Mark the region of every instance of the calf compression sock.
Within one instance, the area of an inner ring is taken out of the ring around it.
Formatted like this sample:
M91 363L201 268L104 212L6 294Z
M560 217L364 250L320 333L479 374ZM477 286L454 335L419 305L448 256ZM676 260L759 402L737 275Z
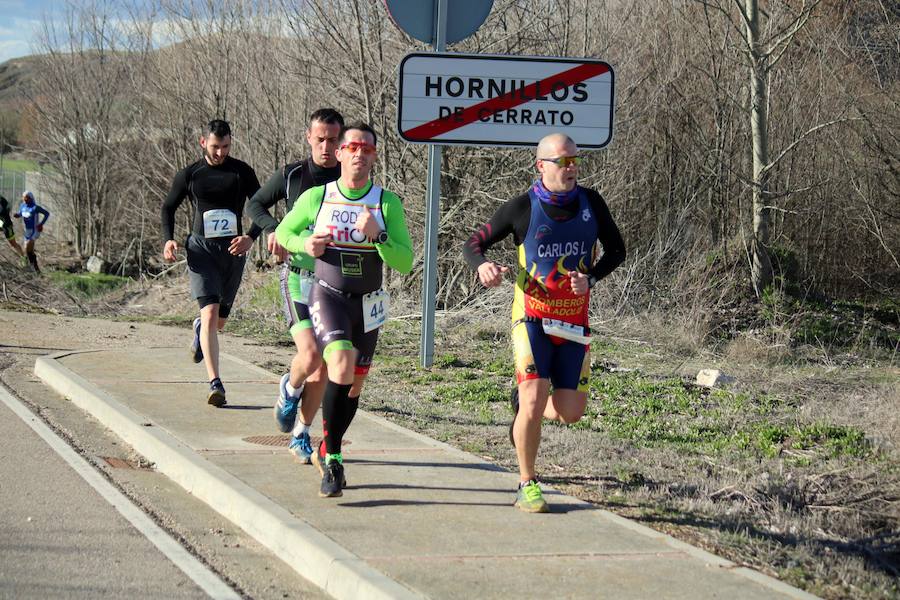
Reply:
M345 422L348 409L348 398L351 384L339 384L329 380L326 386L323 398L322 406L323 432L327 454L339 454L341 450L341 444L344 431L343 425Z

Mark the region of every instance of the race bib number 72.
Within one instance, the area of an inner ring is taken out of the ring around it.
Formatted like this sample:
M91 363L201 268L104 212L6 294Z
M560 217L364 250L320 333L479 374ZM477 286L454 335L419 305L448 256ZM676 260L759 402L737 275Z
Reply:
M203 217L204 237L208 238L229 237L233 237L237 235L237 217L230 209L212 209L204 212Z

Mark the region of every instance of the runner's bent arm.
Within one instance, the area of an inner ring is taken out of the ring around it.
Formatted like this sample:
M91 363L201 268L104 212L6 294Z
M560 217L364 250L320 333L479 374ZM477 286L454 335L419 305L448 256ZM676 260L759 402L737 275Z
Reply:
M253 222L267 234L274 232L278 222L268 210L277 204L279 200L285 199L285 182L283 170L279 168L267 181L249 200L247 206L247 212Z
M412 245L405 219L405 215L401 201L394 193L384 190L382 198L382 212L388 237L387 241L383 244L376 244L376 248L383 261L390 267L404 274L411 272L413 261L413 254Z
M485 252L494 245L500 242L510 234L514 234L514 240L517 246L527 230L527 226L530 219L530 204L526 193L502 204L488 222L479 227L463 246L463 257L473 270L477 270L480 265L489 261L485 256ZM518 231L517 223L524 220L524 231Z
M603 248L603 255L588 271L589 285L593 285L608 275L625 260L626 252L624 242L604 200L599 193L589 190L588 196L591 207L598 225L598 240Z
M318 186L306 190L297 200L293 207L277 226L275 231L277 242L292 254L304 253L304 241L309 235L308 229L315 221L324 196L325 186Z
M184 199L188 195L187 176L187 169L183 169L176 174L173 180L172 185L168 194L162 205L161 212L162 236L164 241L174 240L175 215L178 208Z
M245 173L241 178L242 192L241 196L242 202L241 208L243 208L243 200L252 198L260 188L258 179L254 170L248 166ZM253 221L247 234L251 239L256 240L262 232L262 228Z
M42 227L46 223L50 216L50 212L44 208L36 204L36 211L39 215L43 215L43 219L36 223L36 225Z

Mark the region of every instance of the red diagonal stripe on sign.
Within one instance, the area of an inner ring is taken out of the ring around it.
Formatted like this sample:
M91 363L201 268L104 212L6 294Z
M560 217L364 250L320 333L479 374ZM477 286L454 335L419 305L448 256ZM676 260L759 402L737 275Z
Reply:
M589 63L578 66L503 95L492 98L467 108L460 113L454 114L450 117L439 118L415 127L405 132L405 137L421 141L431 140L440 135L469 124L477 120L480 116L515 107L535 99L535 92L540 85L549 94L551 84L563 83L568 87L609 71L609 66L602 63Z

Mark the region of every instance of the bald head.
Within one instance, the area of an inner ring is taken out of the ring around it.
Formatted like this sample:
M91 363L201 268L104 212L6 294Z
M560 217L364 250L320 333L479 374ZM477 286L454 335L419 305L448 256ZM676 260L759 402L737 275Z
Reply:
M565 161L563 166L556 162L559 159L578 156L578 147L569 136L559 133L549 135L541 139L537 147L535 164L543 184L549 192L559 193L568 192L575 187L577 179L578 165L574 162Z
M573 140L567 135L560 133L554 133L546 136L540 140L536 149L536 158L556 158L562 156L577 155L577 146Z

